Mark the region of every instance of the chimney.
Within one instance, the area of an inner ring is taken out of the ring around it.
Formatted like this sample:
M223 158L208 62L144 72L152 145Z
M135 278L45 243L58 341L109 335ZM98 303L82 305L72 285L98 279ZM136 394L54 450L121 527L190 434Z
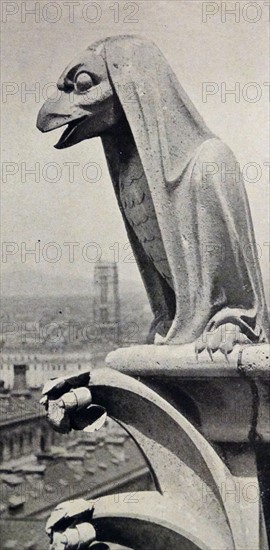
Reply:
M14 367L14 383L12 393L14 395L20 396L27 395L30 393L27 387L26 380L26 370L28 369L27 365L23 364L15 364Z

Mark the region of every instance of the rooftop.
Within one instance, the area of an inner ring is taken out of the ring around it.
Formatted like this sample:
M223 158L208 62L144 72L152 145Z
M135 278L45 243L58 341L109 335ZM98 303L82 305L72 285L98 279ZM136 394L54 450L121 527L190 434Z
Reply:
M40 393L33 391L27 391L21 395L15 395L10 392L0 392L0 427L7 425L14 422L26 420L26 419L37 418L44 416L44 408L39 404Z

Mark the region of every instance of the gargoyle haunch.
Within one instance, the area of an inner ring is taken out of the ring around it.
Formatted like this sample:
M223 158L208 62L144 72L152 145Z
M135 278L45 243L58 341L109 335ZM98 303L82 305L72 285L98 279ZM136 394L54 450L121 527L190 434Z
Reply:
M218 327L226 324L235 329L226 340L225 352L229 352L237 341L262 342L269 338L268 317L248 201L242 181L237 181L235 173L236 160L229 148L212 134L177 80L175 75L160 51L153 43L135 36L114 36L94 43L68 66L58 81L58 87L61 93L57 101L48 99L39 112L37 126L43 132L68 125L55 148L66 148L92 137L101 137L113 184L125 225L148 295L155 318L150 329L149 342L182 344L197 341L199 351L205 347L204 334L213 334L209 349L223 349L221 339L214 336ZM207 174L204 169L208 162L220 168ZM225 166L225 178L221 169Z

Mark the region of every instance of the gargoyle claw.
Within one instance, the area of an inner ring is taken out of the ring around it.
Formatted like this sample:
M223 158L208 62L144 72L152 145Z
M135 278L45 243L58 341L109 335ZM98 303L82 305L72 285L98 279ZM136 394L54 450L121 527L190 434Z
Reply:
M195 343L195 351L197 360L200 353L205 350L207 351L212 361L214 361L213 354L219 350L225 357L227 362L229 362L228 355L232 352L235 345L240 344L249 343L250 341L245 334L242 333L239 326L231 323L227 323L216 328L214 324L210 330L208 326L203 334Z

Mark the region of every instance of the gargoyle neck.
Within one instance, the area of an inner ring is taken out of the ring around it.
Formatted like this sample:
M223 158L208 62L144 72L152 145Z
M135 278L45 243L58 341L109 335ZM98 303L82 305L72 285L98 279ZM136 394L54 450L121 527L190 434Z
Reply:
M114 185L118 186L121 173L125 172L132 165L137 164L135 165L141 164L138 152L131 130L126 120L124 120L113 129L102 136L102 141L107 162Z

